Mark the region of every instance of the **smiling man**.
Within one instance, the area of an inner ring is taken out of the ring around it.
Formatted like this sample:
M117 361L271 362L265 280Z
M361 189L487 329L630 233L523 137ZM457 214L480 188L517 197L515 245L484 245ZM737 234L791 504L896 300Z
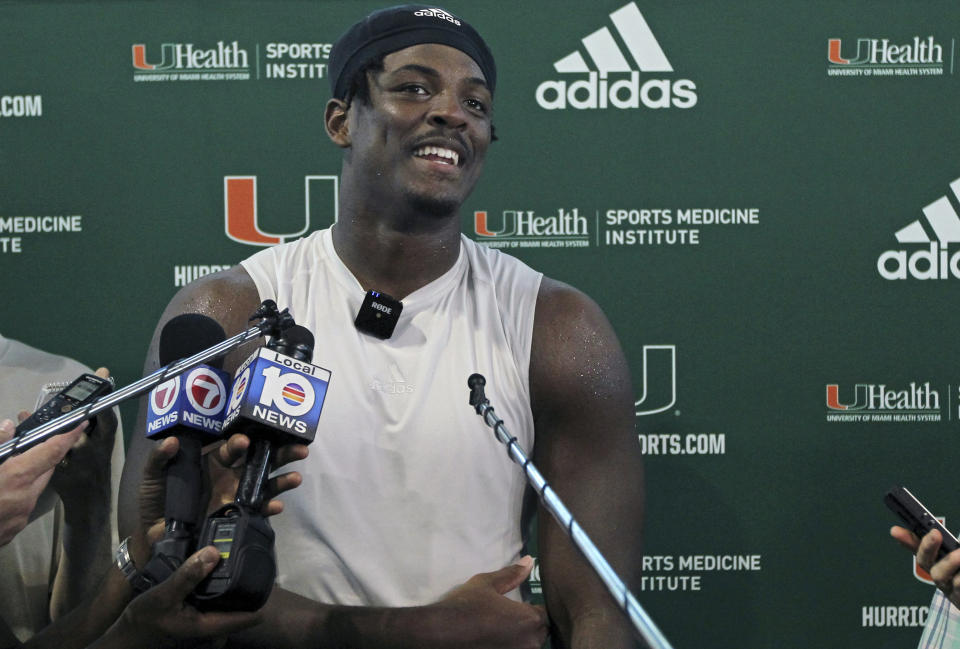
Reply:
M375 12L349 29L332 48L329 67L333 96L324 112L327 135L343 151L339 219L332 228L262 251L231 270L205 277L182 290L169 305L157 329L180 312L201 312L218 319L228 332L239 331L261 300L273 299L316 335L315 362L333 371L319 430L308 458L298 465L304 484L285 499L285 513L275 519L279 577L259 628L232 641L238 645L282 647L540 647L550 629L555 647L628 647L634 644L628 624L602 585L547 513L540 516L539 559L547 610L524 602L521 595L533 564L525 554L525 531L534 503L523 476L468 404L467 378L476 371L486 375L489 400L602 551L629 585L639 583L643 483L639 449L633 431L632 391L628 368L615 335L598 306L578 290L544 277L513 257L479 246L460 234L459 209L479 179L491 140L496 71L492 54L479 34L462 19L437 8L404 5ZM384 339L354 324L367 291L390 295L403 303L394 331ZM134 475L148 442L136 433L127 471ZM156 342L146 366L156 368ZM239 353L225 364L231 370L244 355Z

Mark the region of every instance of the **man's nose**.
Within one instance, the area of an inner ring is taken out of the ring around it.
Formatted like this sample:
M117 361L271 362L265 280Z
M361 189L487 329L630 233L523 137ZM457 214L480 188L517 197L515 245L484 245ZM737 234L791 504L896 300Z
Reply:
M459 98L450 93L443 92L437 95L433 98L428 116L428 120L432 125L444 126L461 129L466 126L468 118L465 108Z

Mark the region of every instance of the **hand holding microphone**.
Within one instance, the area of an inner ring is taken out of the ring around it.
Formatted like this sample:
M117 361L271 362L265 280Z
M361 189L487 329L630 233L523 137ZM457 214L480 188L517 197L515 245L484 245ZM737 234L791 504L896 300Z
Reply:
M311 364L313 337L306 328L294 326L256 352L236 371L224 431L244 433L251 441L234 500L209 516L199 538L199 544L216 544L223 560L195 591L194 602L202 610L255 610L266 602L275 580L274 533L262 512L273 456L281 446L309 444L313 440L330 376L329 371Z
M200 365L183 375L176 376L154 388L148 396L147 436L154 440L176 435L179 440L179 449L165 469L165 509L166 531L154 547L152 557L144 570L144 575L151 584L160 583L170 576L192 551L195 543L195 529L202 517L200 501L202 490L201 449L204 444L219 439L222 429L222 420L227 398L228 375L217 367ZM222 327L211 318L198 314L183 314L170 320L160 333L159 358L163 366L222 342L226 337Z

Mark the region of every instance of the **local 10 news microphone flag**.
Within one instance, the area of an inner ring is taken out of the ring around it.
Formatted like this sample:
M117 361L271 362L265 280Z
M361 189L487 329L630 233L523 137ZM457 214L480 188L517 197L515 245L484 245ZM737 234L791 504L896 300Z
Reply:
M237 421L257 422L271 429L260 434L273 434L277 443L298 443L309 444L315 437L319 419L331 375L330 371L304 360L299 360L267 348L259 348L237 371L228 408L224 422L224 431L231 429Z

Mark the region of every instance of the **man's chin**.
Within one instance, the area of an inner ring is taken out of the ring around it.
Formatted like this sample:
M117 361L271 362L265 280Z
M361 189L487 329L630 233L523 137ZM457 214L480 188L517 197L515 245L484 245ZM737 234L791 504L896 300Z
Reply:
M455 197L447 195L427 194L416 193L409 195L410 202L416 211L427 216L442 217L450 216L457 213L463 201L462 197Z

